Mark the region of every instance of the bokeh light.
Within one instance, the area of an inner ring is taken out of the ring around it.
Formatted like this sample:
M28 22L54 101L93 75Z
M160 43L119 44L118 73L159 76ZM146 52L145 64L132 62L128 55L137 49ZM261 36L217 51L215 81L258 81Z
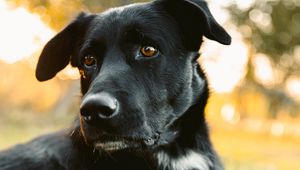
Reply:
M24 7L13 8L5 1L0 1L0 21L1 25L0 30L0 59L8 63L13 63L22 59L26 57L31 57L32 54L41 48L42 45L47 41L54 35L54 31L47 26L40 18L38 15L30 13L27 9L23 8Z

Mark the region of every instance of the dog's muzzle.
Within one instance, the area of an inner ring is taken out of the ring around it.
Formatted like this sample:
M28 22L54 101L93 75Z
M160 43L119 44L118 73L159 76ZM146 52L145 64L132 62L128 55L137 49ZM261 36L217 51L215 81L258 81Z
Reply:
M84 136L85 136L89 144L93 145L97 149L104 150L109 152L127 149L142 148L146 148L154 146L160 136L158 134L154 134L149 131L145 130L144 124L139 125L131 126L127 124L121 124L124 122L130 122L132 118L130 117L126 117L126 114L122 113L121 104L114 96L106 92L98 92L100 93L87 94L84 98L80 107L80 114L82 122Z

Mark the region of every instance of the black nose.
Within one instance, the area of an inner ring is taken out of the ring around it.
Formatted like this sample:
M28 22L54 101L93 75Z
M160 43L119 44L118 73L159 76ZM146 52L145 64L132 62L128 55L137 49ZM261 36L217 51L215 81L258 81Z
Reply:
M102 119L109 119L113 117L117 114L116 109L117 111L118 104L117 99L105 92L100 92L102 93L92 94L87 96L82 102L80 110L81 115L84 120L88 123L92 123Z

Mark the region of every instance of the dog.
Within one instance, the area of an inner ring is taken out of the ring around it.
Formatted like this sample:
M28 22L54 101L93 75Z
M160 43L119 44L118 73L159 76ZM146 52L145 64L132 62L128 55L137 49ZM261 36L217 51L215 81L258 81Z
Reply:
M216 22L205 1L201 0L155 0L150 2L138 3L110 9L102 13L93 14L87 13L82 13L46 44L40 56L36 70L36 76L39 81L45 81L52 78L70 63L73 67L77 67L81 76L81 85L82 99L79 112L73 128L39 137L30 142L13 147L0 153L0 170L143 170L222 170L223 166L210 141L204 111L209 95L208 83L204 72L197 61L199 56L198 52L203 40L203 36L228 46L231 42L231 38L225 30Z

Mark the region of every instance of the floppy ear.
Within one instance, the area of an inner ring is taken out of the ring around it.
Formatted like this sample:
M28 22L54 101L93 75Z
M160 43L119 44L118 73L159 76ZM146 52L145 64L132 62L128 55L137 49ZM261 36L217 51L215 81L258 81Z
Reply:
M202 42L202 37L203 35L208 38L216 41L222 44L227 45L231 44L231 38L225 30L217 22L214 18L209 9L206 2L202 0L157 0L158 4L172 16L178 24L183 34L184 41L188 46L194 50L198 50Z
M83 36L88 25L94 16L82 13L77 16L77 18L66 27L49 41L45 46L39 58L38 63L36 69L36 78L40 81L45 81L53 78L56 74L58 72L68 65L69 61L74 49L77 44L79 40Z

